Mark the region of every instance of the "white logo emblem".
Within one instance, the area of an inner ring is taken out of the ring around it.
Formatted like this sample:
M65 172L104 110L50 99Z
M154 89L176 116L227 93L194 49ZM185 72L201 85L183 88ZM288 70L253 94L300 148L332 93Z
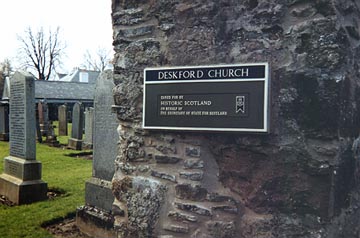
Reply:
M238 114L239 112L244 113L245 113L245 96L236 96L236 113Z

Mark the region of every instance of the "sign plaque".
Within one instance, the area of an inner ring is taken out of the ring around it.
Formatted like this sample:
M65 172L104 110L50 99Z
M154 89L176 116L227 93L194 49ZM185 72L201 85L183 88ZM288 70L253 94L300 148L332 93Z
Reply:
M150 129L188 130L211 131L229 131L252 132L268 132L269 128L268 122L269 114L268 108L269 100L269 68L268 63L254 63L252 64L222 65L190 67L148 68L144 70L143 129Z

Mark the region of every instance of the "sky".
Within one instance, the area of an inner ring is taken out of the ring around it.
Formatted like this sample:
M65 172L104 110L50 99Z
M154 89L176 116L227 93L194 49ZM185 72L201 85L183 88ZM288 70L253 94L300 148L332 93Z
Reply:
M87 50L94 54L98 48L105 48L111 51L112 47L111 1L112 0L10 0L4 1L0 1L0 62L7 58L16 66L16 57L20 44L18 39L18 35L23 35L27 27L30 27L34 32L43 27L45 33L49 29L55 31L57 27L60 27L59 37L66 45L62 71L67 72L76 67L79 67L83 62L83 56Z

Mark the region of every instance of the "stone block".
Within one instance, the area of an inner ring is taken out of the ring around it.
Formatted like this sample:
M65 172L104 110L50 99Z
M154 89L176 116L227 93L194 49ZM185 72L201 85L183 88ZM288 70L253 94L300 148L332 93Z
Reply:
M119 31L119 36L127 38L143 36L151 33L154 31L155 27L154 25L147 25L149 26L144 26L132 28L124 28L120 30Z
M199 159L188 159L184 160L184 168L187 169L203 169L204 167L204 161Z
M112 215L101 211L89 206L84 206L77 209L76 216L76 225L80 230L83 233L91 237L112 238L117 238L116 233L114 229L113 230L114 224L114 219Z
M173 224L169 225L165 225L164 230L165 230L177 233L184 233L184 234L189 232L189 228L188 226L180 225L176 225Z
M216 206L213 206L212 209L214 211L220 211L232 214L238 214L239 211L237 207L225 205L220 205Z
M185 222L197 222L198 220L198 218L196 216L190 215L187 214L174 211L171 211L168 213L168 217L173 218L175 220Z
M208 193L207 196L206 200L207 200L211 202L233 202L231 203L235 204L237 203L235 199L233 197L225 196L227 195L222 195L215 193Z
M11 156L9 156L4 158L4 173L22 180L24 181L35 180L40 180L41 178L41 162L34 160L26 160Z
M175 202L174 204L176 208L180 209L181 210L195 213L200 215L207 216L212 216L212 212L207 208L196 204L185 203Z
M0 177L0 188L1 194L8 198L12 202L18 205L24 204L28 204L39 201L46 200L47 198L47 183L43 182L42 180L38 180L24 181L13 176L6 174L2 174Z
M151 172L151 176L159 178L170 181L175 183L177 182L176 177L177 176L173 175L163 172L161 172L153 170Z
M169 156L156 155L154 156L156 163L167 164L174 164L178 163L181 159L182 158Z
M205 200L206 197L208 192L207 191L207 190L199 185L196 185L194 186L190 184L177 184L175 187L175 196L181 199L183 199L195 201L201 201Z
M112 184L110 181L103 180L95 177L93 177L86 181L85 186L85 202L86 204L100 208L106 211L111 211L113 202L114 202L114 196L113 196L111 188Z
M185 150L185 155L191 157L198 157L196 158L200 157L201 153L199 152L201 151L199 147L186 147Z
M84 141L73 138L69 138L68 142L68 146L67 147L74 150L81 150L82 148L82 142Z
M180 178L188 179L194 181L201 181L203 178L203 174L205 173L201 172L180 172Z

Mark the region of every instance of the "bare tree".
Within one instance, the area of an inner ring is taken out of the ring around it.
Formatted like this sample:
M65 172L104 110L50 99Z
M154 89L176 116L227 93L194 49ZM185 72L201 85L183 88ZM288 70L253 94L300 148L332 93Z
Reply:
M98 48L95 54L96 55L91 54L89 50L86 51L83 58L84 58L84 63L80 66L82 67L89 70L102 71L106 70L105 69L109 64L111 59L110 54L110 50L108 50L104 48Z
M59 27L53 32L50 28L47 35L42 28L35 33L29 26L25 31L23 36L17 36L21 44L20 51L20 59L24 67L34 71L37 76L37 80L49 80L50 76L54 72L56 67L60 64L60 60L64 50L66 46L59 40L59 33L60 29Z

